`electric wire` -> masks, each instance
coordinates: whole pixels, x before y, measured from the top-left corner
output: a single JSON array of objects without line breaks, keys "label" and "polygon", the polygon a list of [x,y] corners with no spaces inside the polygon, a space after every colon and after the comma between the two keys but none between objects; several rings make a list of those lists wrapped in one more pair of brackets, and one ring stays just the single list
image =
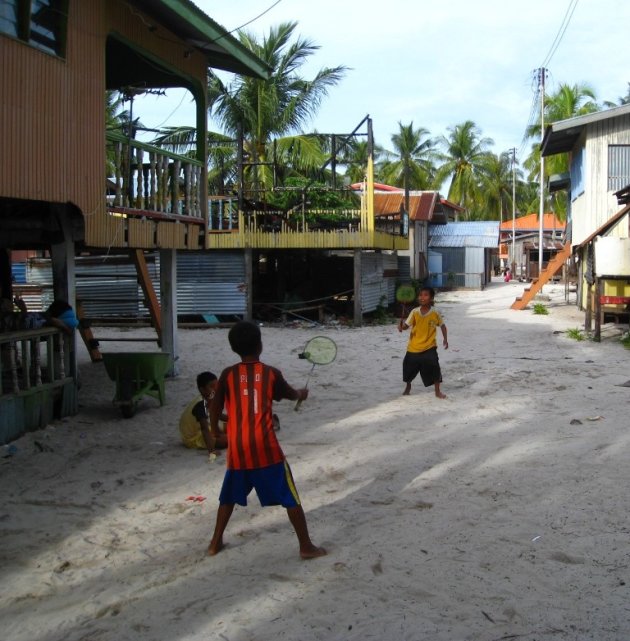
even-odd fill
[{"label": "electric wire", "polygon": [[579,0],[570,0],[560,27],[552,44],[548,53],[540,67],[543,68],[547,66],[561,42],[568,27],[573,14],[577,6]]}]

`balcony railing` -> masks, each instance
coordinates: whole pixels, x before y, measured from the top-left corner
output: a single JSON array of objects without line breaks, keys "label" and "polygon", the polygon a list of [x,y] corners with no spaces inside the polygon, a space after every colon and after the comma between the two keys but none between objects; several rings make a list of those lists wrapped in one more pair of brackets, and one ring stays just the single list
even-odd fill
[{"label": "balcony railing", "polygon": [[9,332],[0,332],[0,396],[7,394],[17,394],[34,391],[46,387],[55,387],[74,375],[73,344],[74,338],[54,327],[44,327],[39,329],[21,330]]},{"label": "balcony railing", "polygon": [[128,138],[118,132],[107,132],[108,160],[112,171],[111,182],[108,195],[108,203],[111,208],[123,210],[128,214],[138,211],[139,215],[154,213],[170,216],[185,216],[205,220],[206,205],[203,199],[203,163],[195,159],[168,152],[160,148]]},{"label": "balcony railing", "polygon": [[379,227],[373,229],[368,223],[366,209],[348,210],[309,210],[305,212],[259,211],[239,213],[235,202],[227,204],[224,200],[214,204],[211,199],[209,213],[208,247],[217,249],[240,248],[355,248],[408,249],[408,238]]}]

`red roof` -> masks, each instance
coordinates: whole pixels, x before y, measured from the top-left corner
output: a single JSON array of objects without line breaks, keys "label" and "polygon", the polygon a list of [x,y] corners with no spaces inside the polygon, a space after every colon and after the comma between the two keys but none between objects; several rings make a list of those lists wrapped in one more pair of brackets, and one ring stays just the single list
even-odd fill
[{"label": "red roof", "polygon": [[[404,191],[400,188],[380,183],[374,183],[374,187],[375,191],[380,191],[393,192]],[[354,183],[350,185],[350,189],[356,191],[360,191],[363,189],[364,183]]]},{"label": "red roof", "polygon": [[[514,227],[518,232],[537,231],[540,227],[540,218],[538,214],[534,213],[515,218]],[[560,221],[553,213],[545,213],[543,216],[543,230],[564,230],[566,226],[564,222]],[[513,222],[511,218],[501,223],[500,228],[500,232],[511,232],[513,227]]]}]

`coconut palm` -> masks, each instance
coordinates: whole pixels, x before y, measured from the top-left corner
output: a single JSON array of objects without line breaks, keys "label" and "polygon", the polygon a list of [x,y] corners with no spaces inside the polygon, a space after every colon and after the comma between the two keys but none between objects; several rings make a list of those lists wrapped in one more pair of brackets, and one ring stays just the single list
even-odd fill
[{"label": "coconut palm", "polygon": [[[595,91],[586,82],[572,85],[566,84],[560,84],[557,90],[545,96],[543,109],[545,125],[598,111],[600,108],[596,101]],[[568,154],[556,154],[546,160],[546,175],[561,173],[568,171]],[[531,152],[524,165],[529,172],[530,180],[537,180],[540,169],[540,150],[538,142],[533,144]],[[527,137],[540,141],[541,129],[540,116],[537,122],[529,127],[526,133]]]},{"label": "coconut palm", "polygon": [[[346,71],[346,67],[323,68],[310,81],[299,76],[300,68],[319,47],[309,40],[294,36],[297,22],[287,22],[271,28],[268,35],[260,42],[251,34],[244,32],[239,33],[240,42],[268,65],[272,71],[268,80],[237,75],[231,82],[225,82],[215,74],[210,75],[208,91],[210,113],[228,135],[236,138],[242,135],[247,166],[246,178],[253,187],[270,188],[273,182],[271,163],[281,161],[292,164],[294,169],[306,171],[321,167],[324,157],[316,138],[299,135],[301,130],[315,114],[329,90],[339,82]],[[271,142],[277,139],[274,158]]]},{"label": "coconut palm", "polygon": [[449,135],[441,137],[438,141],[443,150],[438,156],[442,163],[437,170],[434,183],[438,187],[450,180],[448,191],[448,199],[465,208],[469,213],[478,212],[483,201],[481,190],[481,178],[490,157],[488,149],[493,143],[492,138],[482,137],[480,129],[470,120],[447,129]]},{"label": "coconut palm", "polygon": [[[584,115],[598,111],[600,107],[597,102],[595,92],[590,85],[583,83],[570,84],[560,84],[557,90],[546,95],[544,99],[544,124],[548,124]],[[537,140],[532,146],[530,154],[523,164],[528,172],[530,181],[540,181],[540,148],[541,122],[539,117],[538,122],[529,127],[526,135]],[[568,153],[551,155],[545,162],[545,176],[569,172],[568,159]],[[566,213],[566,199],[564,193],[557,193],[551,196],[552,205],[559,217],[563,218]]]},{"label": "coconut palm", "polygon": [[513,171],[512,162],[512,153],[504,152],[499,155],[490,153],[483,165],[483,169],[480,173],[480,181],[482,201],[478,204],[482,206],[477,210],[471,212],[471,216],[480,216],[487,220],[507,220],[511,215],[512,210],[513,180],[518,181],[522,172],[519,168]]},{"label": "coconut palm", "polygon": [[435,175],[436,143],[429,137],[430,132],[422,126],[414,130],[413,121],[406,125],[398,122],[399,131],[391,136],[391,141],[395,151],[385,151],[386,160],[379,169],[379,174],[384,182],[395,185],[401,185],[406,189],[424,190],[431,188]]}]

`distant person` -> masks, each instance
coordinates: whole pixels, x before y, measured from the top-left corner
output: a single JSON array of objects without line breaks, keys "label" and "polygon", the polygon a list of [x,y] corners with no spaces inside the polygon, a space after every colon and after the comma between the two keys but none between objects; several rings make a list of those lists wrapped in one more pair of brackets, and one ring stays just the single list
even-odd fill
[{"label": "distant person", "polygon": [[287,462],[277,439],[273,425],[272,402],[285,398],[291,400],[305,400],[309,394],[307,388],[295,389],[288,384],[279,370],[260,362],[260,356],[263,348],[259,326],[243,320],[230,329],[228,337],[232,350],[241,357],[241,362],[225,369],[220,376],[215,396],[210,409],[210,424],[213,430],[217,428],[224,406],[227,412],[227,468],[219,498],[219,504],[214,532],[208,548],[208,555],[216,555],[224,546],[223,535],[236,504],[246,506],[248,496],[254,488],[262,506],[281,505],[286,508],[288,517],[297,535],[301,559],[310,559],[326,555],[326,550],[313,544],[310,538],[304,512]]},{"label": "distant person", "polygon": [[79,327],[79,322],[74,310],[70,304],[64,300],[60,299],[55,299],[43,314],[46,319],[46,324],[52,326],[56,327],[68,335],[73,335],[75,330]]},{"label": "distant person", "polygon": [[504,282],[509,282],[512,280],[512,276],[510,267],[506,267],[504,274]]},{"label": "distant person", "polygon": [[[217,384],[217,377],[213,372],[205,371],[197,376],[196,383],[200,395],[193,399],[185,409],[181,416],[179,423],[179,430],[184,446],[193,449],[206,449],[212,460],[217,455],[219,450],[227,448],[227,438],[224,432],[219,428],[213,433],[210,427],[208,410],[211,402],[215,395]],[[226,421],[227,417],[223,414],[220,421]]]},{"label": "distant person", "polygon": [[436,337],[437,327],[441,328],[444,349],[448,349],[447,330],[440,314],[433,309],[435,293],[433,287],[422,287],[418,295],[419,306],[413,309],[406,320],[400,319],[398,327],[399,332],[411,329],[407,350],[403,362],[403,381],[407,384],[402,395],[409,395],[411,390],[411,383],[419,373],[426,388],[434,385],[435,397],[442,399],[446,398],[440,387],[442,379],[437,350],[437,342]]}]

